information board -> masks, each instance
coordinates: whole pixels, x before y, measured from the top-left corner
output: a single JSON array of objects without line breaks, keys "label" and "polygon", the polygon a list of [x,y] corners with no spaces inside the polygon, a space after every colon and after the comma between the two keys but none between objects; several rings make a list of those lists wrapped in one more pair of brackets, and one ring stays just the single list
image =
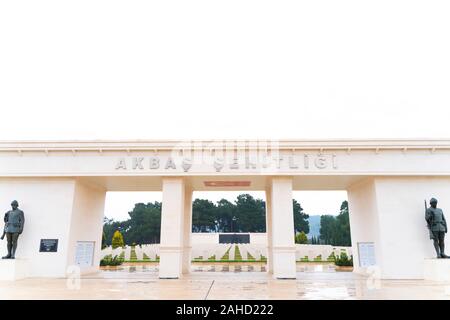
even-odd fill
[{"label": "information board", "polygon": [[374,243],[372,242],[360,242],[359,244],[358,242],[359,263],[360,267],[367,267],[376,265]]},{"label": "information board", "polygon": [[95,242],[93,241],[77,241],[76,248],[75,260],[75,264],[81,267],[88,267],[93,265],[93,261]]}]

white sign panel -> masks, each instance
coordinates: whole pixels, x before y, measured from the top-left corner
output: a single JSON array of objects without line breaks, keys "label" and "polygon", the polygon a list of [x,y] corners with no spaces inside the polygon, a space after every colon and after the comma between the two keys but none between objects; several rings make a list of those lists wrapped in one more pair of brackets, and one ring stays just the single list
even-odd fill
[{"label": "white sign panel", "polygon": [[93,265],[93,259],[95,242],[93,241],[78,241],[76,246],[75,263],[77,265],[81,267],[88,267]]},{"label": "white sign panel", "polygon": [[359,263],[360,267],[367,267],[376,265],[374,243],[372,242],[360,242],[359,244],[358,242]]}]

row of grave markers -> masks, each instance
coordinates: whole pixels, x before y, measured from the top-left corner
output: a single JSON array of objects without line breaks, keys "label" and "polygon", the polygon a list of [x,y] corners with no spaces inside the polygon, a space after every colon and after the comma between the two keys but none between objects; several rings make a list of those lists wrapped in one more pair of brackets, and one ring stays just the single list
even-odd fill
[{"label": "row of grave markers", "polygon": [[[198,244],[193,247],[191,256],[193,261],[266,261],[267,257],[267,246],[262,244]],[[114,249],[110,246],[101,251],[101,259],[109,255],[112,257],[116,256],[121,257],[126,261],[159,261],[159,244],[148,244],[142,245],[120,247]],[[338,256],[344,251],[349,257],[353,254],[351,247],[337,247],[329,245],[296,245],[296,261],[330,261],[333,255]]]}]

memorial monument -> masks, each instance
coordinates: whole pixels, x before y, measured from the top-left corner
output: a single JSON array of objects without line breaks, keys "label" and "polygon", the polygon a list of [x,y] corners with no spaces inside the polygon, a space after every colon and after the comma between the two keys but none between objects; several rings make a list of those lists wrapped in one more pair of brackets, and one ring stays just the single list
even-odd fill
[{"label": "memorial monument", "polygon": [[5,214],[4,219],[5,225],[4,230],[4,234],[1,239],[6,235],[7,241],[7,248],[8,252],[6,256],[2,257],[2,259],[15,259],[15,254],[19,235],[23,232],[24,223],[25,221],[24,216],[24,212],[18,208],[19,204],[15,199],[11,203],[12,210],[9,211]]},{"label": "memorial monument", "polygon": [[[162,197],[160,263],[158,271],[160,278],[180,278],[190,273],[192,245],[192,199],[194,192],[217,191],[264,191],[266,201],[267,259],[267,272],[275,279],[296,279],[296,246],[294,236],[293,193],[298,191],[319,190],[344,190],[348,193],[349,213],[354,260],[354,272],[366,275],[368,271],[376,269],[381,279],[425,279],[425,269],[434,277],[449,276],[450,259],[429,259],[431,247],[424,245],[424,209],[420,204],[425,195],[432,194],[438,199],[450,195],[450,139],[318,140],[243,140],[149,140],[77,141],[0,141],[0,203],[9,203],[13,199],[26,199],[27,205],[27,231],[20,238],[20,258],[0,260],[0,279],[14,279],[26,277],[66,277],[69,269],[76,267],[84,274],[98,271],[100,261],[103,217],[107,192],[137,191],[160,192]],[[437,245],[441,258],[441,247],[445,231],[437,234]],[[419,198],[419,202],[403,200]],[[428,214],[435,213],[432,207]],[[11,256],[13,247],[11,236]]]},{"label": "memorial monument", "polygon": [[437,199],[431,197],[430,203],[430,207],[426,208],[425,217],[428,226],[430,237],[433,241],[434,247],[436,251],[437,258],[449,258],[445,253],[445,233],[447,233],[447,226],[445,218],[443,212],[440,208],[437,208]]}]

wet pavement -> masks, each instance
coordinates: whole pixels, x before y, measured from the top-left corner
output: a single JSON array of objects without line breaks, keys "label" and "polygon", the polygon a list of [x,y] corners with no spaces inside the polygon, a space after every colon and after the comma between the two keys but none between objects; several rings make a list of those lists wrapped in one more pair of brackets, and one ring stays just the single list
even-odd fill
[{"label": "wet pavement", "polygon": [[132,264],[111,268],[105,268],[99,272],[78,278],[60,278],[56,279],[32,278],[12,282],[4,281],[0,282],[0,299],[237,299],[404,299],[450,299],[450,283],[443,283],[421,280],[378,280],[348,272],[337,272],[333,265],[321,264],[297,264],[297,280],[275,280],[267,273],[265,264],[259,263],[230,263],[218,264],[196,263],[192,264],[192,273],[181,278],[171,280],[158,278],[158,264],[146,263],[144,264]]}]

